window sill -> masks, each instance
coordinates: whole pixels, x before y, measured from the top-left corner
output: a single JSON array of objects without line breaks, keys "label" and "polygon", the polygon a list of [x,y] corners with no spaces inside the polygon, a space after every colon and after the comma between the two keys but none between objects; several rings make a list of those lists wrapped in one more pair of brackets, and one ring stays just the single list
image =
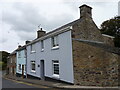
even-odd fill
[{"label": "window sill", "polygon": [[45,49],[41,49],[41,52],[45,51],[43,50]]},{"label": "window sill", "polygon": [[18,70],[18,72],[21,72],[21,70]]},{"label": "window sill", "polygon": [[31,55],[33,53],[36,53],[36,51],[31,51]]},{"label": "window sill", "polygon": [[36,73],[36,71],[32,70],[31,69],[31,73]]},{"label": "window sill", "polygon": [[59,79],[59,75],[55,74],[53,74],[52,77],[58,79]]},{"label": "window sill", "polygon": [[52,51],[53,50],[59,49],[59,46],[54,46],[56,47],[52,47]]}]

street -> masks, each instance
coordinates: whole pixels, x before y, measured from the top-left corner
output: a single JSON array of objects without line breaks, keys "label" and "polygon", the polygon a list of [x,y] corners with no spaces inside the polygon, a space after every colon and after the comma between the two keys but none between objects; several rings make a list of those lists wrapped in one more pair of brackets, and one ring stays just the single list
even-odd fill
[{"label": "street", "polygon": [[35,85],[23,82],[11,80],[6,79],[2,78],[2,86],[3,90],[5,88],[48,88],[48,87],[37,85]]}]

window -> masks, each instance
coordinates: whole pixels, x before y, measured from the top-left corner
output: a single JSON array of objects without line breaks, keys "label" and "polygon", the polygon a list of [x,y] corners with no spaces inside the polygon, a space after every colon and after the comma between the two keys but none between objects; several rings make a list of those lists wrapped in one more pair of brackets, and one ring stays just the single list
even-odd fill
[{"label": "window", "polygon": [[55,60],[54,62],[53,60],[53,76],[58,77],[59,77],[59,61]]},{"label": "window", "polygon": [[44,41],[42,39],[41,44],[41,51],[44,51]]},{"label": "window", "polygon": [[11,61],[12,64],[12,58],[10,59]]},{"label": "window", "polygon": [[35,45],[31,44],[31,52],[35,52]]},{"label": "window", "polygon": [[12,67],[10,69],[12,74]]},{"label": "window", "polygon": [[24,50],[24,58],[26,58],[26,50]]},{"label": "window", "polygon": [[18,69],[20,72],[21,68],[21,64],[18,65]]},{"label": "window", "polygon": [[35,72],[35,61],[31,61],[31,72]]},{"label": "window", "polygon": [[19,59],[21,56],[21,52],[19,50],[18,55]]},{"label": "window", "polygon": [[59,46],[58,41],[58,35],[53,37],[52,38],[52,47],[58,47]]}]

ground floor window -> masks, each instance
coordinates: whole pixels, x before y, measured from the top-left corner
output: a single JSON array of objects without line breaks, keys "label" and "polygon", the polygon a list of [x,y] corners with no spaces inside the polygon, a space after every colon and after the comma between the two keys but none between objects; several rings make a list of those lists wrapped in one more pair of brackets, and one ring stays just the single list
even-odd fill
[{"label": "ground floor window", "polygon": [[20,72],[21,68],[21,64],[18,65],[18,69]]},{"label": "ground floor window", "polygon": [[53,60],[53,74],[54,76],[59,77],[59,61],[57,60]]},{"label": "ground floor window", "polygon": [[12,72],[12,66],[11,68],[11,74]]},{"label": "ground floor window", "polygon": [[35,61],[31,61],[31,72],[35,72]]}]

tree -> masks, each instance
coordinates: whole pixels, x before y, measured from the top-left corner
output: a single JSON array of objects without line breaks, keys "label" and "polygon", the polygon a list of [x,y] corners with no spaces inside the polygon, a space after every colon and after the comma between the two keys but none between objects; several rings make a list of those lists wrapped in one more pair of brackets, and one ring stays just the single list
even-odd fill
[{"label": "tree", "polygon": [[8,52],[4,51],[0,51],[0,56],[1,54],[0,58],[0,62],[1,61],[5,63],[7,63],[7,58],[9,54]]},{"label": "tree", "polygon": [[0,51],[0,62],[2,66],[2,69],[5,69],[7,65],[7,58],[9,54],[8,52],[4,51]]},{"label": "tree", "polygon": [[120,16],[117,16],[109,20],[104,21],[101,25],[100,30],[102,34],[106,34],[112,36],[114,36],[115,37],[114,42],[114,43],[116,47],[120,47]]}]

